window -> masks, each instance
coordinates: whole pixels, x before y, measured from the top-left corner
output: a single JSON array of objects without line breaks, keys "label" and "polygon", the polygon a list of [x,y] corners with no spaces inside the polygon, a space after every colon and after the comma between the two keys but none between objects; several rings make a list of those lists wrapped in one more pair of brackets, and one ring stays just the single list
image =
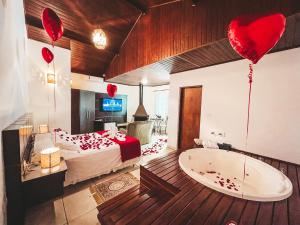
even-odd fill
[{"label": "window", "polygon": [[156,90],[158,91],[154,91],[155,97],[155,115],[160,116],[163,118],[166,118],[168,114],[168,102],[169,90]]}]

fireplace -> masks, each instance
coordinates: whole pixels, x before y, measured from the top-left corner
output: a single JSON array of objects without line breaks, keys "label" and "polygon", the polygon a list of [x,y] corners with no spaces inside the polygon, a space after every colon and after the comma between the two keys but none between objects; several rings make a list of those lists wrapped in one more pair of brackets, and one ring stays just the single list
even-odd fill
[{"label": "fireplace", "polygon": [[147,113],[143,104],[143,85],[141,84],[139,84],[139,105],[134,115],[133,114],[134,120],[135,121],[144,121],[148,120],[149,116]]}]

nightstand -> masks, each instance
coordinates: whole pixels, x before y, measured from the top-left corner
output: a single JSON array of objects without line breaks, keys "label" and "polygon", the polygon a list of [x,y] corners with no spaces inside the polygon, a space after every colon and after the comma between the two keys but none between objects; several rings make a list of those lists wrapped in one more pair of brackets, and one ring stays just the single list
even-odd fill
[{"label": "nightstand", "polygon": [[65,174],[67,170],[66,162],[63,160],[61,160],[60,165],[52,168],[47,169],[43,169],[39,166],[33,167],[26,175],[22,177],[23,192],[24,200],[26,206],[31,206],[36,204],[41,203],[56,197],[63,195],[64,191],[64,186]]}]

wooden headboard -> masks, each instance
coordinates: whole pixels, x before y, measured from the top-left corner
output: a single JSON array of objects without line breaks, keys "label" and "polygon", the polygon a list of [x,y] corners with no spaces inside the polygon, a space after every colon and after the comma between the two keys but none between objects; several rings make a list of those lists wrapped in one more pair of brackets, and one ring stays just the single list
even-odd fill
[{"label": "wooden headboard", "polygon": [[30,153],[33,146],[33,131],[32,114],[25,114],[17,120],[2,131],[2,147],[4,163],[5,181],[7,201],[7,224],[10,225],[20,224],[24,224],[24,208],[22,184],[23,164],[24,161],[28,161],[30,157]]}]

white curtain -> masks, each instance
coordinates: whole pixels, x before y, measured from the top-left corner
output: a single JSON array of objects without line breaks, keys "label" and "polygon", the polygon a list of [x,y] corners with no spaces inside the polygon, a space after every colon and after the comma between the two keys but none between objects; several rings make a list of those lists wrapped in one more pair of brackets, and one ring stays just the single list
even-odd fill
[{"label": "white curtain", "polygon": [[166,118],[168,114],[168,102],[169,90],[157,90],[159,91],[154,91],[155,97],[155,115],[161,116],[162,118]]}]

